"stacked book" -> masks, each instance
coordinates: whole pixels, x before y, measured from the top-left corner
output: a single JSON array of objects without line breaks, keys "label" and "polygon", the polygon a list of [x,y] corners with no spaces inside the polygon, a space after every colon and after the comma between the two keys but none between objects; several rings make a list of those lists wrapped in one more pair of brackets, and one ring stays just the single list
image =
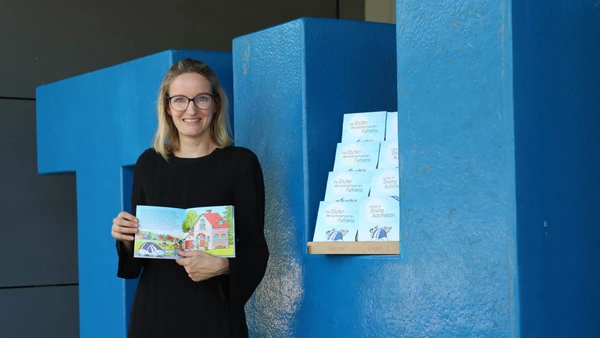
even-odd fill
[{"label": "stacked book", "polygon": [[313,242],[336,241],[352,242],[357,241],[399,241],[399,162],[397,112],[378,111],[378,112],[349,113],[344,115],[342,138],[336,149],[333,171],[329,172],[325,196],[319,207]]}]

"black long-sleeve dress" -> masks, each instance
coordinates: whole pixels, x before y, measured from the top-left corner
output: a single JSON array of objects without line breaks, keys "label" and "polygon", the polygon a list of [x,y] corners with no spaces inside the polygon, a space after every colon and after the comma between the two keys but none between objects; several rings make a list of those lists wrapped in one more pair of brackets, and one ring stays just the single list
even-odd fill
[{"label": "black long-sleeve dress", "polygon": [[248,333],[244,309],[244,305],[251,296],[263,278],[269,255],[264,235],[264,185],[261,167],[255,154],[246,148],[230,146],[215,151],[201,158],[187,159],[170,156],[169,162],[152,149],[146,150],[139,158],[135,166],[132,199],[132,211],[138,205],[151,205],[184,208],[207,206],[234,205],[236,258],[229,258],[229,273],[199,282],[192,281],[184,269],[173,260],[159,259],[138,259],[124,249],[121,242],[117,240],[117,250],[119,257],[118,278],[137,278],[141,273],[132,307],[128,332],[129,338],[202,337],[246,337]]}]

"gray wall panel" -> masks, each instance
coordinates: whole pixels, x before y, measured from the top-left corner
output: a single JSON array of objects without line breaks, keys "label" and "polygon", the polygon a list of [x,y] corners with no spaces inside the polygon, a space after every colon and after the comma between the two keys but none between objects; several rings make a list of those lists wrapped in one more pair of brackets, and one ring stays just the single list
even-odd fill
[{"label": "gray wall panel", "polygon": [[35,101],[0,100],[0,142],[3,150],[0,159],[0,230],[3,235],[2,248],[3,253],[0,257],[0,265],[2,269],[0,276],[0,287],[31,285],[64,284],[77,283],[77,235],[75,175],[53,175],[43,176],[37,174],[36,145]]},{"label": "gray wall panel", "polygon": [[60,286],[56,287],[24,288],[18,289],[0,289],[0,337],[7,338],[72,338],[79,337],[78,302],[78,286]]},{"label": "gray wall panel", "polygon": [[382,1],[380,0],[340,0],[338,9],[339,13],[339,18],[343,19],[352,20],[358,20],[365,21],[365,1]]},{"label": "gray wall panel", "polygon": [[245,0],[197,1],[182,0],[160,1],[88,1],[68,0],[52,1],[22,0],[18,1],[0,0],[0,39],[3,53],[0,57],[0,97],[34,97],[37,86],[109,66],[167,49],[178,48],[230,51],[232,38],[303,16],[324,17],[337,17],[336,0],[305,0],[299,1],[259,0],[249,1]]}]

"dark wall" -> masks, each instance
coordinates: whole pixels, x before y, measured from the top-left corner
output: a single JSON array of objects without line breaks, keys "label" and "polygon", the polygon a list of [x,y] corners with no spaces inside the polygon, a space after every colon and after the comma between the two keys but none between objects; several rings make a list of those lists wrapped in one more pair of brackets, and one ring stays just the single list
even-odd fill
[{"label": "dark wall", "polygon": [[[0,99],[0,143],[3,149],[0,162],[0,230],[2,241],[2,254],[0,260],[0,337],[74,337],[78,331],[77,262],[77,240],[75,182],[73,175],[41,176],[36,173],[36,143],[35,100]],[[6,83],[4,75],[1,81]]]},{"label": "dark wall", "polygon": [[2,43],[0,95],[12,97],[33,97],[36,86],[94,70],[170,48],[197,48],[224,51],[230,51],[232,38],[303,16],[336,17],[338,12],[350,16],[358,16],[356,8],[361,8],[359,2],[349,1],[356,4],[338,6],[337,0],[309,0],[295,1],[261,0],[249,1],[241,0],[207,1],[172,0],[167,2],[154,0],[144,2],[111,0],[103,1],[78,1],[74,0],[44,1],[27,0],[19,1],[0,0],[0,39]]},{"label": "dark wall", "polygon": [[600,5],[597,0],[563,1],[528,0],[513,2],[514,88],[518,237],[518,258],[520,282],[521,337],[600,337],[599,307],[600,303],[600,257],[597,250],[600,233],[600,174],[600,60]]},{"label": "dark wall", "polygon": [[[78,1],[74,0],[44,1],[27,0],[17,1],[0,0],[0,143],[3,151],[0,157],[0,230],[3,239],[0,260],[0,337],[78,337],[78,313],[77,240],[75,178],[73,174],[41,176],[37,174],[36,151],[35,90],[37,86],[95,70],[171,48],[231,51],[232,38],[305,16],[354,19],[364,19],[364,1],[311,0],[293,1],[267,0],[173,1]],[[94,102],[82,102],[81,114],[85,114],[85,106]],[[105,230],[109,233],[111,220],[107,218]]]}]

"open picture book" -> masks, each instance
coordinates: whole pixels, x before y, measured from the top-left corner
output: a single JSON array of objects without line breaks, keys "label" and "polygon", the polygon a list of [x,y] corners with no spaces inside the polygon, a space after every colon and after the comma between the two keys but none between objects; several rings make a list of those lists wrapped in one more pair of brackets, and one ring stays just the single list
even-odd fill
[{"label": "open picture book", "polygon": [[134,241],[134,257],[139,258],[175,259],[182,258],[177,253],[178,249],[185,251],[199,250],[214,256],[229,257],[235,257],[235,242],[234,213],[233,206],[217,206],[197,207],[185,209],[142,205],[137,205],[136,210],[136,216],[139,220],[139,228]]}]

